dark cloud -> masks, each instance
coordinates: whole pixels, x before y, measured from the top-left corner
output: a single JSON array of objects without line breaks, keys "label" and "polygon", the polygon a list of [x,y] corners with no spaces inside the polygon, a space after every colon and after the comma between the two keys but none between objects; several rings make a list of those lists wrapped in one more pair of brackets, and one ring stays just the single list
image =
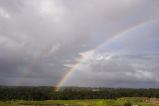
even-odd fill
[{"label": "dark cloud", "polygon": [[[61,77],[70,69],[65,65],[74,63],[79,56],[79,53],[84,53],[95,48],[102,43],[113,37],[118,32],[133,26],[141,22],[144,22],[152,20],[157,20],[159,16],[158,9],[159,11],[159,2],[156,0],[152,1],[146,0],[136,1],[138,0],[124,0],[114,1],[110,0],[106,1],[100,0],[82,0],[78,1],[70,0],[66,2],[65,0],[34,0],[36,1],[28,0],[27,1],[21,0],[0,0],[0,84],[13,85],[54,85],[58,83]],[[128,81],[125,85],[131,86],[128,82],[137,77],[136,72],[143,77],[150,75],[157,75],[157,68],[158,59],[156,55],[151,55],[141,56],[137,56],[131,53],[131,56],[128,52],[129,48],[139,51],[152,51],[156,54],[158,41],[158,23],[156,22],[156,24],[139,31],[131,34],[132,36],[115,42],[118,46],[119,42],[124,48],[121,52],[127,52],[129,56],[121,56],[121,54],[112,56],[110,61],[101,60],[97,60],[85,61],[85,64],[89,64],[89,69],[77,77],[78,81],[76,84],[88,86],[104,86],[106,80],[110,80],[111,85],[116,83]],[[154,66],[147,68],[143,68],[145,73],[145,69],[153,70],[153,72],[145,74],[141,71],[138,72],[133,69],[135,68],[126,62],[137,63],[136,67],[146,64],[154,64]],[[87,76],[87,83],[83,84],[85,78],[81,80],[83,74]],[[114,51],[118,49],[111,46],[106,50]],[[142,82],[140,78],[135,82]],[[157,79],[150,79],[153,83]],[[126,73],[133,76],[126,76]],[[145,80],[144,79],[145,83],[150,81]],[[133,34],[137,35],[133,38]],[[128,45],[126,41],[130,41]],[[109,45],[113,45],[112,41]],[[137,50],[138,46],[141,50]],[[125,62],[121,61],[121,57]],[[118,68],[119,72],[115,72]],[[123,74],[125,77],[119,76]],[[147,45],[149,49],[145,48]],[[104,58],[108,60],[108,57]],[[106,72],[105,70],[111,70]],[[103,73],[109,73],[107,74],[101,74]],[[135,84],[138,86],[138,83]],[[136,58],[140,57],[140,59]],[[111,82],[113,78],[113,82]]]},{"label": "dark cloud", "polygon": [[[148,87],[146,88],[153,87],[158,87],[158,83],[159,81],[158,77],[159,73],[155,71],[159,64],[154,61],[153,60],[140,58],[140,55],[136,55],[137,58],[133,58],[134,56],[121,55],[117,57],[117,56],[114,55],[110,57],[108,56],[112,55],[110,52],[110,55],[100,54],[94,54],[91,58],[87,60],[89,64],[81,64],[80,69],[77,68],[77,69],[70,78],[66,81],[65,85],[76,86],[98,86],[117,87],[131,87],[135,88],[140,87]],[[99,55],[103,57],[99,59]],[[158,58],[158,55],[157,57],[154,58]],[[147,56],[145,55],[144,55],[145,57]]]}]

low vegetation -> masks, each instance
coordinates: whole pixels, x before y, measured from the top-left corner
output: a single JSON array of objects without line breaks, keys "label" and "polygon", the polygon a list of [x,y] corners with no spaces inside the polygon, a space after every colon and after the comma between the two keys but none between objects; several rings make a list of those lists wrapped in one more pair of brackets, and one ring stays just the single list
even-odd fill
[{"label": "low vegetation", "polygon": [[[32,101],[39,100],[71,100],[90,99],[117,99],[123,97],[138,97],[159,98],[159,89],[131,89],[117,88],[119,89],[111,88],[83,88],[75,87],[63,88],[59,91],[54,91],[53,87],[12,87],[1,86],[0,89],[0,99],[1,101],[16,100],[34,100]],[[139,98],[138,100],[140,100]]]},{"label": "low vegetation", "polygon": [[131,89],[117,88],[119,89],[111,88],[85,88],[73,87],[61,88],[60,91],[54,91],[53,87],[11,87],[1,86],[0,89],[0,106],[159,106],[159,99],[157,99],[159,96],[159,89]]},{"label": "low vegetation", "polygon": [[131,101],[130,98],[121,98],[120,100],[120,98],[115,100],[113,99],[98,99],[82,100],[53,100],[37,101],[26,101],[22,100],[6,101],[2,101],[0,102],[0,106],[159,106],[159,104],[152,103],[144,101],[145,100],[138,102],[140,101],[134,100],[134,97]]}]

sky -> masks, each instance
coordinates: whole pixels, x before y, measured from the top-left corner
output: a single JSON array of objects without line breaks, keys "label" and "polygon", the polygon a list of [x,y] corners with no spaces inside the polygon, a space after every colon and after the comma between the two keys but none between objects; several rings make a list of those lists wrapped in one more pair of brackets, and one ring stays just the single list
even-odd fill
[{"label": "sky", "polygon": [[[159,88],[159,11],[159,0],[75,0],[0,0],[0,85],[11,85],[42,86],[56,86],[71,69],[74,69],[70,76],[65,80],[62,86],[102,87],[117,87],[140,88]],[[79,67],[74,68],[75,64]]]}]

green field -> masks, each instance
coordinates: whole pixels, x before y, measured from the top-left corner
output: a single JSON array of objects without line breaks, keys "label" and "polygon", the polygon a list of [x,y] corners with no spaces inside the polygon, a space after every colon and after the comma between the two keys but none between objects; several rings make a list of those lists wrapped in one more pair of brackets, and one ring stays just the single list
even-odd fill
[{"label": "green field", "polygon": [[24,101],[20,100],[12,101],[2,101],[0,102],[0,106],[123,106],[123,104],[128,102],[131,103],[131,106],[137,105],[144,106],[159,106],[159,104],[155,103],[145,102],[144,100],[137,98],[119,98],[121,99],[113,100],[109,99],[103,100],[105,99],[100,99],[92,100],[94,99],[88,100],[55,100],[39,101]]}]

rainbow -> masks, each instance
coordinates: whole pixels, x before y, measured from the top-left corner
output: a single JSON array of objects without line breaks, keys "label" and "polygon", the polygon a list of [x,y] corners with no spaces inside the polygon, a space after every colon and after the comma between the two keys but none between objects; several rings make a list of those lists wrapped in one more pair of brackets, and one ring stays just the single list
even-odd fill
[{"label": "rainbow", "polygon": [[47,47],[47,48],[42,49],[42,50],[37,57],[32,59],[27,68],[24,74],[21,76],[23,79],[17,81],[16,84],[18,85],[22,85],[23,82],[24,84],[25,78],[26,78],[30,75],[31,71],[31,69],[32,69],[34,65],[36,65],[43,56],[43,55],[47,55],[45,54],[49,53],[50,49],[51,49],[53,44],[49,44]]},{"label": "rainbow", "polygon": [[68,73],[65,74],[63,78],[62,76],[62,78],[55,88],[55,91],[59,91],[59,89],[64,83],[72,74],[74,71],[75,70],[77,69],[82,61],[84,61],[85,58],[81,55],[80,56],[79,60],[76,61],[73,66],[68,72]]},{"label": "rainbow", "polygon": [[[116,33],[117,34],[112,35],[112,37],[104,41],[105,42],[101,44],[94,49],[93,50],[94,52],[98,50],[104,48],[102,47],[109,43],[115,40],[116,40],[124,35],[128,35],[125,33],[128,33],[136,30],[140,28],[142,28],[148,24],[158,21],[159,20],[154,19],[152,20],[148,20],[140,22],[138,22],[138,23],[127,28]],[[60,89],[64,84],[69,77],[75,72],[82,62],[86,60],[86,58],[88,57],[84,56],[81,55],[79,59],[75,63],[67,72],[61,79],[57,85],[55,89],[57,91],[61,90]]]}]

